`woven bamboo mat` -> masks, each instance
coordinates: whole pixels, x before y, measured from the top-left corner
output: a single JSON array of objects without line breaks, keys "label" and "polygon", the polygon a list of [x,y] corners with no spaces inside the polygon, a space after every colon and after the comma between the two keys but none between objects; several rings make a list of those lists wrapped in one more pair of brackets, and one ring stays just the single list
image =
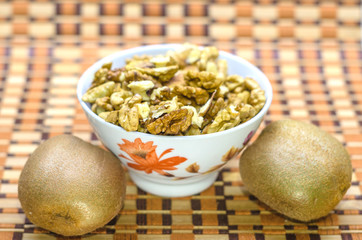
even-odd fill
[{"label": "woven bamboo mat", "polygon": [[79,1],[20,0],[14,1],[0,0],[0,239],[60,239],[62,238],[35,226],[26,219],[17,197],[17,184],[20,173],[30,153],[45,139],[63,133],[70,133],[100,146],[76,99],[76,84],[81,73],[96,60],[116,51],[136,46],[155,43],[188,42],[204,45],[213,45],[247,59],[263,70],[271,81],[274,92],[273,102],[261,128],[272,121],[289,117],[314,123],[335,136],[345,145],[351,156],[354,169],[351,187],[343,199],[327,217],[317,222],[306,224],[292,222],[277,214],[247,192],[239,175],[237,161],[232,161],[220,174],[216,182],[210,188],[198,195],[182,198],[160,198],[141,191],[128,179],[126,204],[119,216],[104,227],[80,239],[296,239],[361,239],[362,227],[362,75],[360,35],[360,1],[316,1],[310,0],[288,1],[270,1],[266,0],[244,1],[221,0],[207,1],[127,1],[99,0]]}]

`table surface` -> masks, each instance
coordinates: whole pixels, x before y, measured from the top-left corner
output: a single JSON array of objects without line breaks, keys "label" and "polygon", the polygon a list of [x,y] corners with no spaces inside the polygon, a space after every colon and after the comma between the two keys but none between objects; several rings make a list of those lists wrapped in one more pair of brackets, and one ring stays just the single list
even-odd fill
[{"label": "table surface", "polygon": [[0,239],[62,239],[60,237],[33,225],[26,217],[17,198],[17,184],[20,173],[29,155],[44,140],[63,133],[73,134],[96,145],[101,145],[88,123],[76,98],[76,85],[81,73],[94,62],[102,57],[119,50],[147,44],[191,42],[202,45],[214,45],[221,49],[238,55],[257,65],[270,79],[274,93],[272,105],[260,129],[272,121],[289,118],[310,122],[331,133],[344,144],[351,156],[353,171],[352,185],[343,199],[327,217],[315,222],[307,224],[292,222],[261,203],[246,190],[239,175],[237,160],[232,160],[209,189],[195,196],[180,198],[161,198],[143,192],[128,178],[125,206],[117,218],[89,235],[77,238],[102,239],[316,239],[361,239],[362,227],[362,196],[361,192],[362,170],[362,101],[360,13],[359,1],[271,1],[266,0],[246,1],[217,0],[213,1],[121,1],[47,1],[8,1],[0,0],[0,228]]}]

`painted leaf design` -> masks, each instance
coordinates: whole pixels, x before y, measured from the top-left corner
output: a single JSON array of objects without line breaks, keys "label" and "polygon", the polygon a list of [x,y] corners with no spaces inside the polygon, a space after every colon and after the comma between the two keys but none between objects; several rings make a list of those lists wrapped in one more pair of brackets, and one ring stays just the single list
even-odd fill
[{"label": "painted leaf design", "polygon": [[221,163],[223,164],[219,164],[212,167],[207,171],[205,172],[203,172],[203,174],[207,174],[215,171],[224,166],[226,163]]},{"label": "painted leaf design", "polygon": [[227,153],[222,156],[222,160],[223,162],[227,162],[229,161],[238,155],[242,150],[242,148],[237,148],[233,146],[232,146]]},{"label": "painted leaf design", "polygon": [[186,158],[177,156],[175,157],[168,158],[159,162],[158,165],[159,166],[166,170],[175,170],[176,168],[174,166],[178,165],[187,160]]},{"label": "painted leaf design", "polygon": [[139,137],[132,142],[125,139],[122,139],[124,143],[122,144],[118,144],[119,148],[126,153],[130,157],[128,157],[123,154],[119,154],[119,156],[129,161],[127,164],[130,167],[136,170],[143,171],[148,174],[152,173],[153,171],[165,176],[169,177],[173,177],[174,175],[163,170],[177,170],[176,166],[182,163],[188,159],[184,157],[176,156],[172,157],[161,160],[161,158],[167,154],[172,152],[174,149],[171,148],[166,150],[158,157],[156,151],[157,145],[153,145],[153,142],[151,141],[143,143]]},{"label": "painted leaf design", "polygon": [[251,131],[245,139],[243,143],[244,146],[250,141],[253,136],[255,132],[253,131]]},{"label": "painted leaf design", "polygon": [[192,164],[187,167],[186,170],[187,171],[191,173],[198,173],[200,169],[200,167],[196,162]]}]

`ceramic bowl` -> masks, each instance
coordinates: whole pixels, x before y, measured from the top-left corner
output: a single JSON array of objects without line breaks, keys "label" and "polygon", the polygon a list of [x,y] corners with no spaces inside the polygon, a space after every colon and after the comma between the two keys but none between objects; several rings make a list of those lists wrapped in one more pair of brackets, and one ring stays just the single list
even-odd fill
[{"label": "ceramic bowl", "polygon": [[108,123],[91,111],[90,105],[80,99],[90,86],[95,72],[105,63],[112,62],[112,68],[125,66],[125,60],[137,55],[155,55],[162,54],[181,46],[176,44],[155,45],[143,46],[117,52],[98,61],[88,68],[81,77],[77,87],[77,97],[96,135],[107,148],[116,155],[128,170],[131,178],[138,187],[149,193],[165,197],[180,197],[198,194],[213,184],[222,168],[228,161],[237,156],[258,128],[272,101],[272,89],[269,80],[257,67],[239,57],[226,52],[220,51],[220,58],[227,60],[229,74],[237,74],[241,76],[254,78],[265,92],[266,96],[266,101],[265,105],[258,114],[248,121],[231,129],[216,133],[193,136],[162,136],[136,132],[128,132],[119,126]]}]

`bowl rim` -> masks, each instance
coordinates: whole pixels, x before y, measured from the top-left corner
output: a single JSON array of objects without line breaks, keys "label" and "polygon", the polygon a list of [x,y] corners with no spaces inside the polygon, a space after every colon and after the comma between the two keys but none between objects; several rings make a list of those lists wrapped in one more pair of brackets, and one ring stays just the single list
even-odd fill
[{"label": "bowl rim", "polygon": [[87,76],[93,72],[94,68],[98,68],[105,63],[113,60],[121,55],[130,54],[136,55],[138,53],[143,50],[157,49],[160,50],[170,50],[182,46],[182,44],[175,44],[155,44],[140,46],[118,51],[102,58],[95,62],[84,71],[78,81],[76,91],[78,100],[83,110],[90,116],[98,122],[114,129],[115,130],[123,132],[127,134],[133,133],[141,136],[167,139],[167,138],[176,140],[177,139],[201,139],[226,135],[239,130],[242,128],[247,127],[260,119],[267,113],[271,104],[273,96],[273,90],[269,79],[259,68],[243,58],[234,54],[220,50],[219,51],[223,56],[234,60],[250,68],[254,71],[258,72],[264,77],[260,80],[264,83],[265,89],[263,89],[267,94],[266,102],[261,110],[253,117],[249,120],[234,127],[220,132],[211,133],[207,134],[183,136],[157,135],[135,131],[130,132],[118,125],[115,125],[105,121],[95,113],[91,109],[82,99],[82,88],[80,87],[87,83]]}]

